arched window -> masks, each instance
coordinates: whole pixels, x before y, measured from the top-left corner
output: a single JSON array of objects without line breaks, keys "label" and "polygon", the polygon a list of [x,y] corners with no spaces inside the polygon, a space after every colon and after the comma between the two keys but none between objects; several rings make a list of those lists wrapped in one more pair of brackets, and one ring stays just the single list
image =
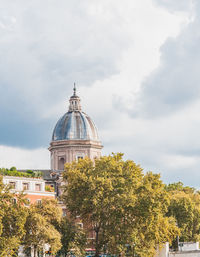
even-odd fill
[{"label": "arched window", "polygon": [[64,157],[60,157],[59,159],[58,168],[60,170],[64,170],[65,158]]}]

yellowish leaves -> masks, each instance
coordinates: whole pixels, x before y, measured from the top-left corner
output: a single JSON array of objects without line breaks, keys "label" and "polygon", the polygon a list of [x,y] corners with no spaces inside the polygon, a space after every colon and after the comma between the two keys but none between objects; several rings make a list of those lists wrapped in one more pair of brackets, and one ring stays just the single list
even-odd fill
[{"label": "yellowish leaves", "polygon": [[165,239],[170,241],[179,233],[174,220],[165,216],[169,203],[169,193],[165,190],[165,186],[160,179],[160,175],[151,173],[144,175],[141,167],[130,160],[126,161],[122,159],[123,154],[119,153],[101,157],[100,159],[96,159],[94,164],[89,158],[68,164],[67,163],[63,178],[67,181],[64,198],[67,207],[70,213],[78,215],[85,221],[89,222],[96,234],[95,246],[97,250],[106,248],[114,253],[118,253],[125,250],[125,245],[134,245],[134,251],[142,256],[153,256],[157,244],[161,244]]}]

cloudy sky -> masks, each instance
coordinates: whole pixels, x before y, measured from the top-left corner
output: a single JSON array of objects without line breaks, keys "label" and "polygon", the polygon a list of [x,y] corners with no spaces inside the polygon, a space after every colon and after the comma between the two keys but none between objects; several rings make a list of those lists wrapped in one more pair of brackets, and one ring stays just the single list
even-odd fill
[{"label": "cloudy sky", "polygon": [[77,83],[79,96],[81,97],[83,110],[90,115],[97,125],[102,142],[104,146],[103,154],[114,152],[123,152],[126,158],[132,159],[143,167],[145,171],[151,170],[161,174],[163,180],[167,183],[181,180],[187,185],[200,187],[200,52],[200,0],[194,0],[92,0],[48,0],[44,1],[38,0],[0,0],[0,167],[7,167],[15,166],[19,168],[49,168],[49,154],[47,149],[49,144],[54,126],[58,119],[68,108],[68,100],[72,92],[73,82]]}]

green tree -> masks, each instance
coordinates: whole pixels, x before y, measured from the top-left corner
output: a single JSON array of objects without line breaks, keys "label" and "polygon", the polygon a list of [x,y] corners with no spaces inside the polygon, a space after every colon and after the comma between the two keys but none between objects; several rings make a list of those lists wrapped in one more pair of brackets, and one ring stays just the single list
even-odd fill
[{"label": "green tree", "polygon": [[142,184],[138,188],[136,193],[137,199],[135,207],[136,210],[135,215],[135,225],[134,239],[135,251],[142,256],[147,257],[155,255],[155,247],[161,245],[167,241],[171,243],[176,236],[179,235],[179,230],[176,225],[176,221],[172,216],[166,217],[166,215],[170,201],[169,194],[165,191],[165,186],[160,179],[160,175],[150,172],[143,176]]},{"label": "green tree", "polygon": [[198,191],[193,188],[186,186],[186,187],[180,182],[178,183],[170,184],[166,186],[166,190],[170,193],[170,204],[168,208],[168,216],[172,216],[175,217],[177,223],[179,228],[180,228],[180,240],[183,241],[200,241],[200,195],[199,191]]},{"label": "green tree", "polygon": [[[13,256],[17,251],[24,235],[25,234],[25,230],[24,225],[26,221],[27,213],[27,208],[24,207],[24,196],[20,194],[16,195],[10,192],[10,188],[9,187],[4,185],[2,181],[2,177],[0,177],[0,256],[2,257],[7,256],[5,257]],[[14,203],[13,198],[15,198],[15,202]]]},{"label": "green tree", "polygon": [[66,257],[70,252],[71,249],[73,249],[73,254],[76,256],[84,256],[85,252],[86,242],[86,235],[83,229],[79,226],[78,225],[75,220],[66,216],[64,217],[63,217],[60,225],[60,229],[62,246],[61,250],[58,252]]},{"label": "green tree", "polygon": [[174,219],[165,217],[165,214],[169,203],[168,194],[164,189],[164,185],[161,181],[158,175],[154,175],[150,173],[144,176],[141,167],[130,160],[126,161],[122,160],[123,155],[119,153],[97,159],[93,162],[88,158],[71,163],[66,165],[63,177],[66,182],[63,198],[66,204],[68,210],[74,217],[79,216],[83,220],[87,227],[91,229],[95,235],[94,246],[96,251],[95,256],[97,257],[102,252],[108,252],[117,254],[121,253],[124,254],[127,250],[127,244],[132,250],[132,255],[137,254],[150,257],[154,255],[156,246],[167,240],[171,241],[178,232]]},{"label": "green tree", "polygon": [[41,205],[35,204],[30,207],[28,216],[26,220],[25,226],[26,232],[24,239],[24,245],[27,252],[30,248],[34,248],[34,257],[36,257],[38,251],[43,251],[45,244],[47,244],[51,247],[51,251],[54,255],[61,247],[61,236],[59,232],[56,228],[61,220],[61,210],[58,206],[56,201],[44,200]]}]

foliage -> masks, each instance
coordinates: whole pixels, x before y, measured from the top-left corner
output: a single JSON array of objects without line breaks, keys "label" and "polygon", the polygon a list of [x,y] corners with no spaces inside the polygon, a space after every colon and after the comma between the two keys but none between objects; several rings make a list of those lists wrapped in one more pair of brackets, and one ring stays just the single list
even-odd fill
[{"label": "foliage", "polygon": [[4,176],[8,176],[25,177],[38,178],[42,177],[42,172],[38,171],[27,170],[26,172],[19,171],[15,168],[17,167],[11,167],[10,169],[4,168],[0,168],[0,175]]},{"label": "foliage", "polygon": [[[24,202],[24,196],[19,194],[15,195],[9,192],[9,187],[3,185],[2,178],[0,178],[0,256],[3,257],[8,257],[12,256],[16,253],[19,246],[21,242],[22,238],[25,233],[24,225],[26,221],[27,213],[27,208],[25,208],[23,204]],[[15,197],[16,201],[16,203],[13,202],[13,197]]]},{"label": "foliage", "polygon": [[52,254],[55,254],[61,247],[61,236],[56,227],[60,224],[62,214],[61,210],[58,206],[56,201],[52,200],[43,200],[40,205],[37,204],[31,205],[25,225],[26,233],[24,239],[24,245],[26,249],[33,247],[34,251],[34,256],[36,256],[36,252],[43,249],[46,244],[50,245]]},{"label": "foliage", "polygon": [[49,185],[45,185],[45,191],[50,192],[54,192],[55,190],[53,189],[55,188]]},{"label": "foliage", "polygon": [[138,188],[136,193],[137,197],[137,201],[135,207],[136,209],[135,226],[135,251],[142,256],[154,256],[155,252],[155,245],[163,245],[161,244],[167,241],[171,243],[176,236],[179,235],[179,229],[177,228],[175,219],[172,217],[166,217],[166,213],[170,202],[169,195],[165,190],[165,186],[160,179],[160,175],[150,172],[143,176],[142,184]]},{"label": "foliage", "polygon": [[175,220],[165,216],[169,202],[168,193],[164,189],[164,185],[161,181],[159,175],[155,175],[151,173],[144,175],[140,166],[129,160],[123,162],[122,154],[118,153],[96,159],[94,164],[89,158],[71,163],[66,165],[63,177],[67,184],[64,188],[64,193],[63,198],[66,204],[68,210],[74,217],[79,216],[83,221],[95,234],[95,239],[93,243],[96,250],[96,257],[101,252],[109,252],[115,254],[125,253],[128,245],[133,249],[134,253],[143,256],[154,256],[156,246],[168,240],[170,241],[178,234],[178,230],[175,224]]},{"label": "foliage", "polygon": [[61,236],[62,247],[61,250],[60,249],[59,254],[66,256],[72,251],[69,250],[73,249],[73,254],[76,256],[84,256],[85,252],[86,242],[86,235],[82,228],[79,226],[78,225],[75,220],[69,218],[69,217],[66,216],[62,218],[62,223],[61,221],[59,232],[60,230]]},{"label": "foliage", "polygon": [[180,234],[180,241],[200,241],[200,193],[193,188],[186,186],[186,187],[180,182],[178,183],[170,184],[165,188],[170,192],[171,198],[170,204],[169,206],[167,215],[170,216],[174,216],[176,219],[177,224],[180,229],[181,233]]},{"label": "foliage", "polygon": [[[0,257],[6,257],[17,256],[18,249],[20,245],[24,245],[27,252],[33,247],[35,256],[37,251],[43,250],[45,244],[47,244],[51,247],[51,251],[54,255],[61,247],[61,232],[62,236],[63,249],[69,248],[67,249],[73,248],[77,256],[82,256],[83,251],[85,244],[85,233],[71,221],[66,218],[62,218],[62,211],[56,200],[43,200],[41,204],[36,204],[30,205],[30,208],[25,207],[26,201],[23,194],[17,194],[13,193],[9,185],[4,185],[0,175]],[[17,201],[12,201],[14,197]],[[15,171],[14,167],[11,171]]]},{"label": "foliage", "polygon": [[195,188],[187,186],[184,186],[182,182],[178,182],[176,183],[171,183],[167,185],[165,185],[165,187],[166,191],[174,193],[172,192],[177,191],[184,192],[190,194],[190,193],[192,194],[196,191]]},{"label": "foliage", "polygon": [[46,218],[46,220],[57,228],[58,228],[62,218],[62,210],[58,205],[58,204],[57,200],[55,200],[43,199],[41,204],[34,204],[32,207],[35,211],[39,213]]}]

